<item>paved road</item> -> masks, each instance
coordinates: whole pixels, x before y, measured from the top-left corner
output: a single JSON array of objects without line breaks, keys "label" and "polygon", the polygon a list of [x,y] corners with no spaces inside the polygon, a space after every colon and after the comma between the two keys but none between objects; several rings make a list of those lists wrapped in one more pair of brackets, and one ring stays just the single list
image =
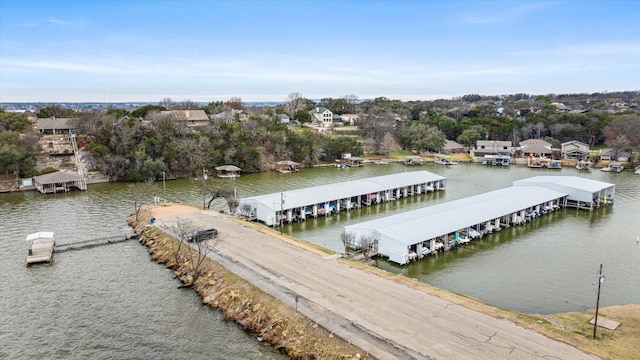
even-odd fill
[{"label": "paved road", "polygon": [[494,318],[441,299],[414,288],[341,263],[330,257],[323,257],[247,226],[236,223],[213,211],[202,211],[197,213],[157,219],[158,226],[165,227],[179,220],[200,228],[216,227],[222,239],[211,257],[271,295],[290,305],[312,320],[379,359],[598,359],[567,344],[552,340],[530,330],[521,327],[508,320]]}]

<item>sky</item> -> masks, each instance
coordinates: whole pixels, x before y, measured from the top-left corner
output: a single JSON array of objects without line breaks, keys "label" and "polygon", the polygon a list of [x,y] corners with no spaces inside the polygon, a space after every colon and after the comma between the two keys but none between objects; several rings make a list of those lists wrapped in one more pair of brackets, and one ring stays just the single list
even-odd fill
[{"label": "sky", "polygon": [[304,1],[234,1],[192,0],[170,1],[109,0],[73,1],[0,0],[0,102],[158,102],[165,98],[180,101],[210,102],[239,97],[244,101],[285,101],[292,92],[310,99],[333,98],[354,95],[361,99],[384,97],[406,101],[456,97],[468,94],[494,95],[524,93],[536,95],[640,90],[640,0],[617,1],[570,0],[564,1],[401,1]]}]

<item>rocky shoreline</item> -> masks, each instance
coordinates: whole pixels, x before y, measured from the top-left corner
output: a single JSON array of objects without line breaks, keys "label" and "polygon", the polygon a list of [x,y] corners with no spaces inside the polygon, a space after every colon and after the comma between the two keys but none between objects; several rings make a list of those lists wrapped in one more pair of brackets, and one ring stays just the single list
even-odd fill
[{"label": "rocky shoreline", "polygon": [[[367,359],[372,358],[362,350],[336,337],[291,308],[280,302],[224,268],[208,257],[196,272],[191,261],[187,260],[189,251],[197,251],[185,246],[177,248],[178,241],[155,227],[149,226],[150,215],[145,210],[136,220],[134,215],[130,216],[129,223],[136,231],[142,244],[146,246],[152,259],[172,270],[184,287],[192,288],[202,298],[203,304],[222,312],[226,319],[236,322],[255,335],[257,340],[271,345],[275,349],[295,359]],[[182,252],[181,256],[176,256],[176,251]]]}]

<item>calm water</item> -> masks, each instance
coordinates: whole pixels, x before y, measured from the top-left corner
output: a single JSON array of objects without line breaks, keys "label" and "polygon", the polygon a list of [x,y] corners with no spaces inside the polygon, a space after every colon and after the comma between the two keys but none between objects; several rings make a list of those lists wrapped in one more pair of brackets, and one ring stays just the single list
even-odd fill
[{"label": "calm water", "polygon": [[[23,265],[28,246],[23,239],[30,232],[45,230],[55,231],[60,241],[80,240],[120,233],[126,230],[126,219],[133,207],[125,184],[99,184],[90,186],[88,191],[43,196],[33,192],[0,195],[0,279],[2,319],[0,323],[0,358],[152,358],[282,359],[287,358],[260,344],[234,324],[224,321],[219,313],[202,306],[192,291],[175,289],[179,284],[165,268],[150,261],[146,249],[134,241],[56,254],[54,264],[30,267]],[[596,171],[584,175],[571,168],[554,171],[534,170],[523,167],[499,168],[470,164],[447,167],[428,165],[412,168],[393,163],[387,166],[368,166],[358,169],[321,168],[304,170],[296,174],[249,174],[233,181],[240,197],[413,170],[427,170],[448,177],[448,190],[287,226],[282,231],[340,252],[343,250],[339,234],[346,225],[509,186],[515,180],[537,175],[577,175],[617,184],[615,206],[593,211],[563,210],[521,227],[511,228],[456,250],[403,267],[379,261],[380,268],[414,277],[430,284],[475,297],[494,305],[524,312],[550,313],[595,308],[597,269],[602,262],[606,278],[601,297],[602,305],[640,303],[640,244],[635,243],[640,231],[640,177],[631,173],[613,174]],[[167,197],[171,200],[202,205],[202,200],[189,180],[166,182]],[[163,195],[162,183],[158,183],[157,195]],[[220,201],[214,205],[221,209],[225,205]]]},{"label": "calm water", "polygon": [[2,312],[0,324],[0,359],[30,359],[34,358],[61,359],[75,358],[80,359],[284,359],[289,358],[259,343],[234,323],[225,321],[219,312],[203,306],[192,290],[178,290],[179,283],[165,267],[150,261],[146,248],[134,241],[54,254],[53,264],[26,267],[24,261],[28,245],[23,239],[29,233],[40,230],[53,230],[61,241],[79,240],[122,233],[127,230],[126,219],[133,206],[125,195],[126,185],[119,184],[91,185],[89,191],[43,196],[33,192],[14,194],[0,194],[0,223],[2,236],[0,240],[0,308]]}]

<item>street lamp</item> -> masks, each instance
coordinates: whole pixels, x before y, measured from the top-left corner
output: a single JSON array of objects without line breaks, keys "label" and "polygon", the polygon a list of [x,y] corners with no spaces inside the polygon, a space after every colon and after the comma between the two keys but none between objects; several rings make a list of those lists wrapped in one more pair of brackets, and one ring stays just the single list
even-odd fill
[{"label": "street lamp", "polygon": [[593,336],[594,340],[596,338],[597,326],[598,315],[599,307],[600,295],[601,285],[604,284],[605,280],[605,276],[603,274],[603,266],[601,263],[600,267],[598,283],[597,300],[595,316],[594,321],[594,325]]}]

